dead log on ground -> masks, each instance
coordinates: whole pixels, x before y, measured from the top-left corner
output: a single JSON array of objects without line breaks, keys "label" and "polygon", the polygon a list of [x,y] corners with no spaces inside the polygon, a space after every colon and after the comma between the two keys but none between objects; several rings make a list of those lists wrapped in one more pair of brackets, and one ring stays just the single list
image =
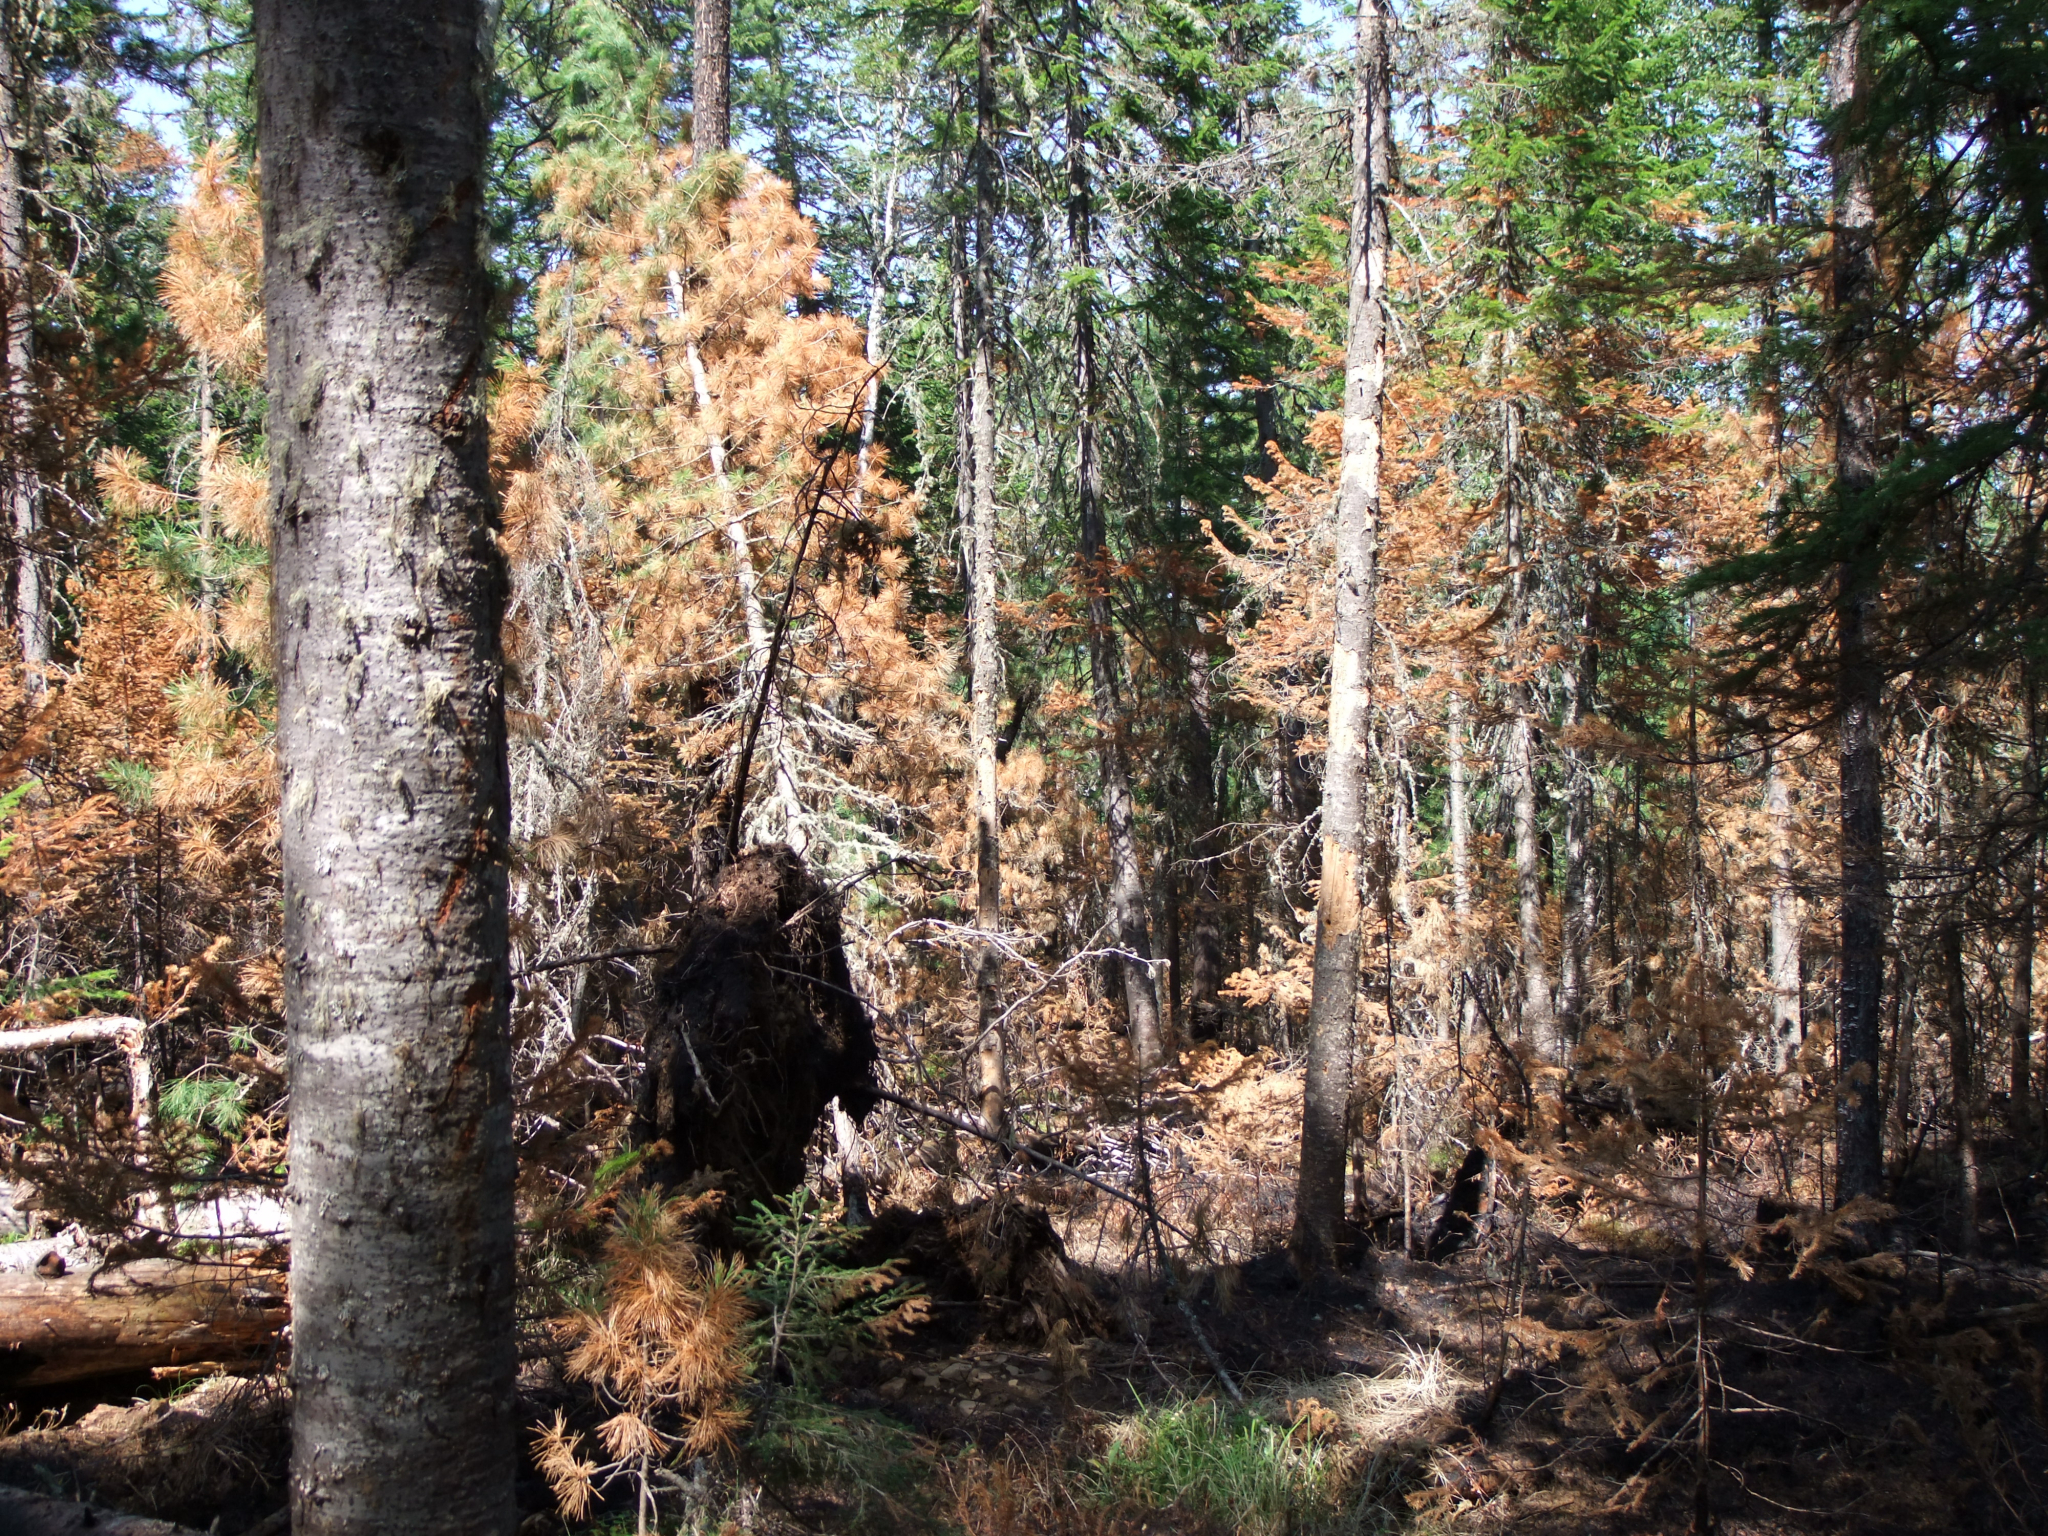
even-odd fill
[{"label": "dead log on ground", "polygon": [[52,1276],[36,1273],[0,1274],[0,1391],[36,1388],[207,1362],[231,1368],[265,1365],[274,1355],[277,1337],[289,1317],[282,1274],[242,1264],[145,1259],[95,1271],[77,1270]]}]

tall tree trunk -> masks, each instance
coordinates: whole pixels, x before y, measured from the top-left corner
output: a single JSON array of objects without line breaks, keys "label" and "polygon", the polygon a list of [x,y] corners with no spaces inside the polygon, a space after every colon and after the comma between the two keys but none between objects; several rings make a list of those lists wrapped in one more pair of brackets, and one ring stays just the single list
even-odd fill
[{"label": "tall tree trunk", "polygon": [[1939,935],[1944,980],[1946,1025],[1948,1030],[1958,1178],[1958,1209],[1955,1238],[1958,1252],[1967,1255],[1975,1253],[1979,1210],[1980,1176],[1976,1130],[1976,1053],[1968,1011],[1961,928],[1955,921],[1945,923]]},{"label": "tall tree trunk", "polygon": [[[1583,1034],[1589,1002],[1591,948],[1598,921],[1598,886],[1592,875],[1590,844],[1594,811],[1593,765],[1582,747],[1569,747],[1566,762],[1569,779],[1566,813],[1564,900],[1560,966],[1559,1007],[1564,1038],[1575,1041]],[[1581,624],[1581,646],[1578,664],[1571,677],[1566,722],[1567,730],[1579,725],[1594,713],[1600,651],[1594,633],[1598,575],[1588,572],[1593,589],[1586,597]]]},{"label": "tall tree trunk", "polygon": [[[2023,1135],[2034,1117],[2032,1029],[2035,951],[2037,943],[2040,842],[2038,830],[2029,839],[2019,867],[2019,907],[2010,1005],[2012,1118],[2015,1129]],[[2030,667],[2025,680],[2025,726],[2028,744],[2024,762],[2024,786],[2034,807],[2042,806],[2042,780],[2038,728],[2038,687]]]},{"label": "tall tree trunk", "polygon": [[1461,690],[1465,679],[1461,670],[1454,675],[1454,686],[1447,703],[1448,810],[1454,930],[1461,973],[1458,988],[1460,1007],[1455,1023],[1445,1026],[1463,1036],[1473,1034],[1479,1021],[1474,971],[1476,960],[1472,920],[1474,901],[1472,876],[1469,780],[1467,760],[1466,701]]},{"label": "tall tree trunk", "polygon": [[692,142],[697,156],[730,151],[731,0],[694,0],[692,43]]},{"label": "tall tree trunk", "polygon": [[1370,654],[1375,613],[1386,350],[1385,305],[1391,160],[1391,11],[1386,0],[1359,0],[1356,16],[1357,79],[1354,114],[1345,406],[1337,506],[1335,622],[1322,824],[1322,849],[1293,1249],[1300,1267],[1309,1273],[1332,1262],[1344,1207],[1343,1190],[1356,997],[1359,990],[1369,812],[1366,737],[1371,697]]},{"label": "tall tree trunk", "polygon": [[[1837,1027],[1841,1071],[1837,1091],[1838,1199],[1878,1195],[1882,1180],[1882,1111],[1877,1090],[1887,881],[1884,867],[1881,742],[1882,673],[1870,632],[1878,597],[1878,572],[1851,561],[1839,573],[1837,597],[1837,705],[1840,718],[1841,975]],[[1826,90],[1834,124],[1830,146],[1835,201],[1830,300],[1835,328],[1828,361],[1829,408],[1835,434],[1835,493],[1845,512],[1869,494],[1877,478],[1880,431],[1871,347],[1877,286],[1874,195],[1867,151],[1855,139],[1865,104],[1863,0],[1837,0],[1830,11]]]},{"label": "tall tree trunk", "polygon": [[51,586],[42,551],[44,532],[44,492],[35,456],[34,329],[32,242],[27,215],[27,190],[31,175],[28,116],[30,83],[24,59],[23,29],[32,24],[14,0],[0,0],[0,321],[6,329],[0,356],[5,368],[6,499],[14,552],[13,613],[25,699],[32,707],[45,697],[52,644]]},{"label": "tall tree trunk", "polygon": [[[1215,1033],[1218,1008],[1217,999],[1224,980],[1225,949],[1221,894],[1214,838],[1221,820],[1216,781],[1216,760],[1210,658],[1198,643],[1188,654],[1189,708],[1184,767],[1191,823],[1200,829],[1191,844],[1197,851],[1193,921],[1187,935],[1185,970],[1186,1017],[1190,1036],[1205,1038]],[[1181,976],[1176,956],[1176,980]]]},{"label": "tall tree trunk", "polygon": [[994,248],[995,172],[994,0],[981,0],[977,13],[976,125],[973,152],[976,239],[972,313],[974,340],[972,371],[973,518],[972,690],[971,751],[975,784],[977,926],[991,937],[980,945],[976,958],[978,1087],[985,1126],[1000,1135],[1009,1124],[1006,1045],[999,1022],[1000,953],[992,937],[1001,924],[1000,810],[998,783],[998,704],[1003,679],[997,627],[996,440],[993,389],[995,366]]},{"label": "tall tree trunk", "polygon": [[900,104],[890,132],[889,170],[882,197],[880,236],[871,257],[869,306],[865,332],[864,358],[871,372],[864,388],[859,447],[852,494],[851,514],[856,521],[861,516],[878,423],[881,368],[884,355],[884,323],[896,238],[901,164],[900,160],[904,110]]},{"label": "tall tree trunk", "polygon": [[[1521,1029],[1540,1059],[1555,1064],[1562,1060],[1544,930],[1544,859],[1539,819],[1536,705],[1528,683],[1518,678],[1509,685],[1509,703],[1513,718],[1507,745],[1517,883],[1517,902],[1523,988]],[[1531,611],[1530,568],[1521,494],[1517,485],[1522,421],[1520,404],[1510,402],[1504,409],[1503,468],[1505,550],[1510,582],[1508,617],[1511,667],[1519,671],[1524,658],[1520,654]]]},{"label": "tall tree trunk", "polygon": [[301,1535],[510,1532],[515,1524],[513,1157],[509,1081],[506,851],[509,816],[500,624],[507,590],[490,484],[482,385],[488,373],[487,279],[481,259],[489,35],[482,1],[259,0],[254,8],[268,339],[286,1009],[291,1031],[293,1530]]},{"label": "tall tree trunk", "polygon": [[1804,1036],[1801,1000],[1801,899],[1797,889],[1795,827],[1791,780],[1779,746],[1769,752],[1766,783],[1766,814],[1770,829],[1771,894],[1770,899],[1768,977],[1771,995],[1771,1049],[1773,1065],[1779,1072],[1789,1069]]},{"label": "tall tree trunk", "polygon": [[[1159,1065],[1166,1054],[1152,956],[1127,744],[1128,721],[1122,695],[1121,664],[1110,603],[1097,423],[1100,396],[1092,305],[1092,207],[1086,150],[1088,125],[1078,78],[1068,83],[1068,224],[1077,276],[1073,288],[1077,417],[1077,485],[1081,574],[1087,590],[1088,636],[1094,711],[1101,730],[1102,807],[1110,857],[1109,918],[1117,945],[1128,953],[1120,962],[1133,1060],[1142,1071]],[[1082,23],[1077,0],[1070,0],[1067,12],[1072,66],[1078,74]]]},{"label": "tall tree trunk", "polygon": [[1467,932],[1473,909],[1468,771],[1466,752],[1465,702],[1462,692],[1452,691],[1447,702],[1448,811],[1453,903],[1461,943],[1469,936]]}]

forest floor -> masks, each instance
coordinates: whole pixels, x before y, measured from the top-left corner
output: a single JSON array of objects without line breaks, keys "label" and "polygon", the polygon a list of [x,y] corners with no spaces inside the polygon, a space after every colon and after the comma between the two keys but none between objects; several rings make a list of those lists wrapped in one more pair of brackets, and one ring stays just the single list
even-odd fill
[{"label": "forest floor", "polygon": [[[2042,1414],[2048,1271],[2014,1257],[1965,1263],[1926,1249],[1799,1261],[1792,1252],[1754,1254],[1748,1278],[1726,1262],[1711,1266],[1704,1340],[1695,1330],[1690,1255],[1636,1253],[1574,1239],[1540,1217],[1513,1239],[1524,1257],[1518,1280],[1496,1241],[1437,1265],[1379,1253],[1376,1278],[1341,1277],[1305,1290],[1278,1254],[1199,1279],[1188,1309],[1249,1406],[1235,1409],[1185,1314],[1155,1290],[1116,1296],[1106,1336],[1033,1342],[999,1336],[974,1306],[945,1306],[891,1350],[851,1359],[784,1432],[813,1442],[754,1471],[759,1496],[721,1509],[721,1520],[764,1532],[882,1529],[1194,1533],[1252,1530],[1662,1532],[1692,1529],[1702,1489],[1715,1529],[1731,1534],[2048,1530],[2048,1422]],[[0,1440],[0,1480],[226,1533],[254,1528],[282,1503],[287,1413],[277,1381],[220,1377],[152,1397],[48,1413]],[[537,1477],[526,1488],[530,1534],[557,1529]],[[837,1434],[845,1442],[840,1463],[816,1453]],[[1702,1357],[1709,1437],[1699,1436]]]},{"label": "forest floor", "polygon": [[[1238,1224],[1166,1288],[1128,1201],[1012,1167],[961,1171],[958,1147],[925,1145],[925,1176],[898,1162],[898,1198],[862,1239],[861,1263],[902,1255],[925,1297],[916,1326],[857,1349],[835,1349],[823,1374],[802,1385],[768,1372],[744,1394],[751,1419],[738,1457],[685,1469],[664,1485],[665,1530],[961,1532],[971,1536],[1514,1531],[1516,1536],[1716,1530],[1731,1535],[2048,1531],[2048,1186],[2039,1159],[2012,1145],[1987,1147],[1984,1221],[1970,1259],[1942,1251],[1944,1169],[1926,1157],[1876,1246],[1812,1212],[1764,1213],[1713,1247],[1702,1272],[1669,1216],[1634,1221],[1539,1179],[1518,1199],[1504,1176],[1471,1244],[1439,1264],[1402,1256],[1397,1203],[1347,1270],[1304,1287],[1281,1247],[1289,1121],[1298,1113],[1298,1074],[1231,1053],[1165,1109],[1152,1177],[1189,1179],[1168,1220],[1197,1224],[1196,1177],[1210,1169],[1206,1206]],[[276,1375],[148,1384],[19,1404],[0,1439],[0,1482],[232,1535],[281,1529],[289,1407]],[[560,1407],[594,1425],[589,1390],[566,1382],[543,1328],[529,1334],[524,1412],[536,1427]],[[635,1529],[626,1487],[591,1521],[565,1526],[537,1469],[522,1481],[523,1536]]]}]

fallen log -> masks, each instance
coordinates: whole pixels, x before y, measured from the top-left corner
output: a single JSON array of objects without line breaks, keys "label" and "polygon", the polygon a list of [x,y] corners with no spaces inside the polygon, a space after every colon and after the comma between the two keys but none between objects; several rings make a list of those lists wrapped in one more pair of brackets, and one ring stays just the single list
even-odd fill
[{"label": "fallen log", "polygon": [[190,1528],[150,1518],[120,1514],[87,1505],[58,1500],[7,1487],[0,1487],[0,1536],[66,1536],[90,1532],[94,1536],[200,1536]]},{"label": "fallen log", "polygon": [[51,1275],[35,1272],[0,1274],[0,1390],[36,1388],[208,1362],[231,1368],[265,1365],[274,1357],[277,1338],[289,1317],[282,1273],[238,1263],[143,1259],[95,1270],[77,1269]]}]

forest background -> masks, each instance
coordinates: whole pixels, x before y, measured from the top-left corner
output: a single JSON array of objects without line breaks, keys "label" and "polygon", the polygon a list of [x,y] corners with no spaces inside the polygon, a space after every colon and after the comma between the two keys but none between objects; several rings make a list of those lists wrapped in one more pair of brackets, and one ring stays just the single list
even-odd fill
[{"label": "forest background", "polygon": [[[506,561],[518,1133],[527,1211],[575,1209],[626,1143],[653,968],[736,847],[784,843],[842,900],[852,980],[881,1032],[884,1087],[1056,1145],[1079,1167],[1146,1177],[1145,1096],[1225,1064],[1296,1095],[1311,1042],[1353,205],[1351,20],[1264,0],[982,6],[734,5],[730,155],[694,153],[693,12],[622,0],[511,3],[499,20],[488,249],[498,292],[490,419]],[[1410,1250],[1468,1148],[1579,1179],[1575,1219],[1652,1222],[1719,1156],[1729,1245],[1758,1213],[1898,1210],[1960,1254],[2021,1235],[2043,1154],[2034,979],[2041,836],[2042,527],[2046,30],[2031,6],[1878,0],[1820,11],[1659,0],[1410,7],[1393,42],[1384,454],[1366,709],[1362,966],[1341,1042],[1341,1150],[1350,1220]],[[0,1024],[34,1029],[116,1012],[145,1038],[8,1055],[14,1163],[54,1210],[119,1226],[196,1187],[274,1179],[286,1139],[258,185],[245,11],[5,3],[0,112],[9,658],[0,698]],[[1187,1190],[1227,1257],[1316,1248],[1279,1173]],[[873,1178],[908,1199],[958,1178],[963,1151],[884,1106]],[[1708,1149],[1715,1113],[1746,1140]],[[838,1180],[846,1130],[819,1150]]]}]

